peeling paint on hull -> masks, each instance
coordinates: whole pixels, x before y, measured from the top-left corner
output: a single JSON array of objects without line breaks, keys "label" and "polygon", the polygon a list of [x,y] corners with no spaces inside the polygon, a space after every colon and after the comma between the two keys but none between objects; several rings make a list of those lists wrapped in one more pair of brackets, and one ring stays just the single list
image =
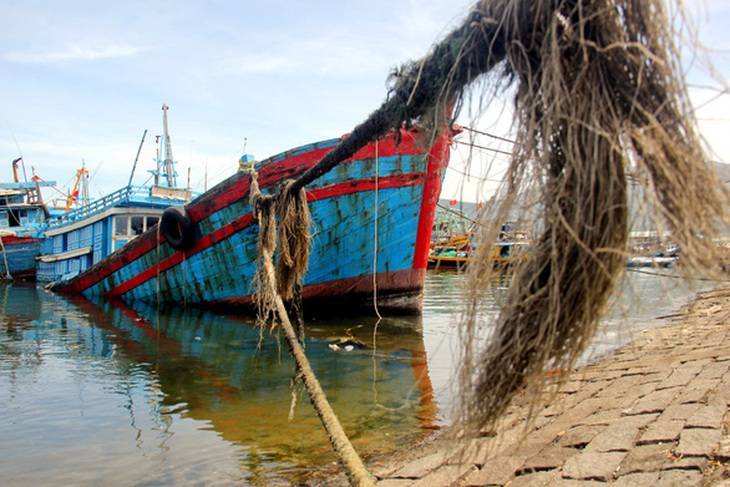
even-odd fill
[{"label": "peeling paint on hull", "polygon": [[[428,150],[422,147],[415,131],[401,131],[402,142],[397,147],[392,137],[369,144],[345,162],[307,187],[307,197],[313,222],[309,269],[302,285],[307,313],[347,309],[351,311],[373,310],[373,294],[377,294],[378,304],[389,311],[411,313],[419,311],[434,214],[444,170],[448,162],[450,137],[444,132]],[[195,224],[195,244],[185,251],[175,251],[154,228],[134,240],[121,249],[69,281],[56,285],[54,289],[62,292],[174,305],[217,306],[250,309],[254,290],[252,282],[255,271],[258,228],[252,219],[248,198],[251,176],[239,172],[188,204],[185,210]],[[270,158],[257,166],[259,183],[263,191],[274,192],[282,181],[296,177],[321,159],[340,139],[335,139],[301,147]]]}]

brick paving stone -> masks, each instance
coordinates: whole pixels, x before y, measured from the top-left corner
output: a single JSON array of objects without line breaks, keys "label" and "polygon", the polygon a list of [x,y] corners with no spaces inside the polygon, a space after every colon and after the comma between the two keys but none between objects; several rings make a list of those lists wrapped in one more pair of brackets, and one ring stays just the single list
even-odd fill
[{"label": "brick paving stone", "polygon": [[581,376],[587,381],[594,382],[600,385],[600,389],[607,386],[615,380],[623,375],[623,370],[608,371],[605,367],[593,366],[588,366]]},{"label": "brick paving stone", "polygon": [[583,391],[588,387],[590,387],[591,382],[582,380],[578,374],[574,374],[574,376],[569,379],[564,383],[560,385],[560,391],[564,393],[571,394],[575,394],[579,393]]},{"label": "brick paving stone", "polygon": [[685,388],[681,394],[677,397],[677,402],[684,404],[689,403],[695,403],[702,402],[720,385],[720,381],[715,379],[716,380],[695,380]]},{"label": "brick paving stone", "polygon": [[[550,416],[555,416],[568,413],[573,415],[577,414],[581,414],[584,416],[591,414],[599,409],[605,403],[605,399],[601,399],[597,397],[590,397],[583,400],[569,401],[561,402],[561,403],[550,406],[547,410]],[[581,409],[577,412],[572,410],[577,407]]]},{"label": "brick paving stone", "polygon": [[700,405],[695,403],[688,404],[670,404],[661,414],[658,420],[681,420],[683,421],[694,414],[700,407]]},{"label": "brick paving stone", "polygon": [[667,379],[670,373],[669,371],[658,371],[647,369],[642,375],[641,383],[644,384],[657,384],[657,385]]},{"label": "brick paving stone", "polygon": [[664,464],[668,462],[672,445],[662,444],[651,444],[653,445],[637,446],[631,450],[621,464],[616,472],[618,476],[621,476],[634,473],[651,472],[657,472],[661,470]]},{"label": "brick paving stone", "polygon": [[627,376],[624,376],[617,378],[609,385],[596,394],[595,396],[603,399],[608,398],[614,400],[623,396],[633,390],[638,386],[643,384],[641,381],[641,377],[636,375],[631,375]]},{"label": "brick paving stone", "polygon": [[721,352],[720,352],[715,345],[697,345],[687,352],[683,359],[690,361],[704,361],[709,362],[715,360]]},{"label": "brick paving stone", "polygon": [[520,426],[516,426],[508,430],[499,434],[498,436],[484,440],[480,454],[477,458],[477,463],[483,463],[498,453],[504,454],[517,448],[525,438],[527,433],[524,427]]},{"label": "brick paving stone", "polygon": [[641,473],[635,473],[627,475],[623,475],[613,482],[609,484],[612,487],[642,487],[655,486],[660,474],[659,472],[643,472]]},{"label": "brick paving stone", "polygon": [[411,484],[412,487],[448,487],[452,485],[461,478],[467,476],[472,469],[476,468],[471,465],[449,465],[434,471],[419,479]]},{"label": "brick paving stone", "polygon": [[699,379],[721,379],[723,375],[727,372],[729,367],[730,367],[730,363],[724,361],[720,362],[715,361],[705,366],[701,373],[696,377]]},{"label": "brick paving stone", "polygon": [[526,437],[523,442],[516,446],[512,453],[518,456],[524,456],[527,458],[531,457],[555,442],[559,438],[562,431],[559,424],[555,424],[537,431],[533,432]]},{"label": "brick paving stone", "polygon": [[717,404],[702,405],[692,416],[687,419],[686,424],[687,428],[720,428],[728,407]]},{"label": "brick paving stone", "polygon": [[629,400],[631,404],[642,398],[656,391],[658,386],[659,382],[646,382],[648,383],[638,384],[634,387],[628,391],[622,396],[618,399],[622,402],[626,403]]},{"label": "brick paving stone", "polygon": [[567,460],[563,467],[563,477],[568,479],[585,480],[597,480],[606,481],[610,480],[627,454],[626,452],[610,452],[606,453],[585,451],[580,454],[572,457]]},{"label": "brick paving stone", "polygon": [[402,468],[397,470],[389,475],[389,477],[396,478],[419,478],[424,476],[429,472],[445,464],[447,456],[444,452],[437,452],[418,459],[410,463],[408,463]]},{"label": "brick paving stone", "polygon": [[699,456],[708,454],[718,446],[722,437],[720,430],[712,429],[697,428],[689,429],[685,428],[681,434],[679,443],[675,451],[676,455],[682,455]]},{"label": "brick paving stone", "polygon": [[612,424],[603,432],[596,437],[586,446],[585,451],[592,452],[629,451],[633,446],[640,433],[640,430],[657,418],[659,414],[647,414],[645,415],[628,416],[621,418]]},{"label": "brick paving stone", "polygon": [[718,448],[714,455],[721,460],[726,461],[730,460],[730,438],[726,437],[721,440]]},{"label": "brick paving stone", "polygon": [[678,420],[664,420],[660,417],[655,422],[648,426],[637,441],[637,445],[644,445],[648,444],[677,442],[685,424],[684,421]]},{"label": "brick paving stone", "polygon": [[702,472],[691,470],[667,470],[660,473],[659,478],[653,486],[656,487],[700,487],[704,485],[704,478]]},{"label": "brick paving stone", "polygon": [[586,417],[592,414],[599,409],[604,401],[596,400],[596,398],[589,398],[571,408],[551,422],[549,426],[555,437],[572,426],[579,423]]},{"label": "brick paving stone", "polygon": [[564,447],[584,447],[599,434],[607,428],[607,425],[586,425],[582,424],[566,431],[560,438],[557,444]]},{"label": "brick paving stone", "polygon": [[701,456],[685,456],[673,461],[668,462],[663,466],[663,470],[670,470],[674,469],[687,470],[698,470],[704,472],[708,468],[709,462],[708,458]]},{"label": "brick paving stone", "polygon": [[526,460],[517,472],[518,475],[525,473],[540,471],[550,470],[562,467],[566,460],[571,457],[580,453],[579,449],[563,447],[553,444],[547,446],[536,454]]},{"label": "brick paving stone", "polygon": [[674,370],[674,372],[667,379],[657,386],[657,390],[666,389],[670,389],[674,387],[678,387],[685,386],[702,371],[703,364],[696,362],[685,362]]},{"label": "brick paving stone", "polygon": [[469,475],[462,484],[466,485],[503,485],[510,481],[526,460],[526,457],[505,456],[501,456],[488,462],[477,471]]},{"label": "brick paving stone", "polygon": [[728,373],[724,374],[722,378],[720,383],[717,388],[714,392],[712,399],[716,402],[723,402],[727,405],[730,405],[730,370]]},{"label": "brick paving stone", "polygon": [[673,387],[675,388],[658,390],[649,394],[636,403],[631,409],[632,414],[658,413],[663,412],[666,408],[682,390],[678,387]]},{"label": "brick paving stone", "polygon": [[397,479],[385,479],[377,482],[377,487],[408,487],[413,484],[413,480]]},{"label": "brick paving stone", "polygon": [[611,424],[621,417],[623,416],[624,410],[623,408],[619,409],[601,409],[583,419],[577,424],[591,426],[607,425]]},{"label": "brick paving stone", "polygon": [[[487,460],[497,455],[500,450],[494,446],[498,440],[495,436],[491,438],[479,438],[468,440],[466,444],[459,446],[462,450],[464,458],[471,458],[478,462],[482,463]],[[447,462],[451,460],[453,453],[447,456]],[[453,451],[457,449],[454,447],[448,449]]]},{"label": "brick paving stone", "polygon": [[550,471],[538,472],[519,476],[509,483],[509,487],[548,487],[556,485],[560,485],[559,483],[561,476],[560,472],[555,470]]}]

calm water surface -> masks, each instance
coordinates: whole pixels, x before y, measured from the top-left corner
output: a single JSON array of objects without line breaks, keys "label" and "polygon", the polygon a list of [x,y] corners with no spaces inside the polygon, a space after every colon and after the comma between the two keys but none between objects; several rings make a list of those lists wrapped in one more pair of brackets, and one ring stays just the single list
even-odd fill
[{"label": "calm water surface", "polygon": [[[312,411],[305,392],[290,386],[293,368],[285,343],[267,332],[262,335],[249,318],[191,310],[161,313],[151,308],[130,308],[120,303],[96,303],[59,296],[33,286],[0,284],[0,473],[4,485],[22,486],[41,485],[289,485],[305,481],[313,472],[336,461],[316,415]],[[458,324],[463,276],[450,272],[428,272],[423,316],[377,320],[370,318],[308,321],[306,350],[326,394],[356,448],[365,458],[395,449],[432,434],[449,420],[454,369],[459,353]],[[629,340],[638,330],[661,323],[654,317],[670,313],[689,300],[699,287],[689,290],[678,280],[630,272],[585,361],[606,353]],[[485,297],[480,323],[487,334],[495,312],[494,299]]]}]

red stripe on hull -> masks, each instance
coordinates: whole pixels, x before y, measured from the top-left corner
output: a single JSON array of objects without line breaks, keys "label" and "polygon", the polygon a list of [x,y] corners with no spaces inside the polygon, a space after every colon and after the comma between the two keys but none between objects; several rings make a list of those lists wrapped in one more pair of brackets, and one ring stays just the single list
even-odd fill
[{"label": "red stripe on hull", "polygon": [[[267,188],[274,184],[297,176],[320,161],[333,147],[326,147],[288,156],[286,152],[281,158],[277,157],[276,162],[265,163],[258,172],[259,184],[262,189]],[[232,185],[222,184],[220,191],[212,190],[200,198],[189,210],[189,214],[194,221],[199,221],[209,216],[219,210],[247,196],[250,188],[249,178],[242,174],[237,174],[228,179]],[[377,141],[379,158],[394,155],[414,155],[422,153],[422,149],[418,148],[417,132],[401,130],[401,142],[397,146],[393,137]],[[345,162],[353,160],[368,159],[374,159],[376,155],[375,144],[368,144]]]},{"label": "red stripe on hull", "polygon": [[[324,314],[354,314],[374,311],[373,294],[373,275],[368,275],[305,286],[302,291],[302,296],[306,310],[317,310]],[[422,291],[425,269],[412,269],[386,273],[377,274],[378,310],[406,314],[421,312]],[[206,302],[206,307],[254,310],[253,295]]]},{"label": "red stripe on hull", "polygon": [[[113,297],[120,296],[147,281],[177,265],[187,258],[212,246],[224,239],[248,227],[252,222],[252,214],[246,214],[206,236],[201,237],[192,248],[185,252],[180,251],[167,258],[160,261],[159,265],[154,265],[105,293],[104,297]],[[338,197],[356,192],[371,191],[375,189],[376,184],[374,179],[369,179],[339,184],[317,189],[307,193],[307,198],[309,202]],[[154,250],[155,246],[143,245],[132,251],[125,253],[127,258],[121,262],[117,261],[100,271],[88,276],[88,282],[96,281],[81,289],[92,286],[133,260],[141,257],[150,250]],[[404,187],[419,184],[423,179],[423,174],[416,173],[382,178],[377,182],[380,189]],[[83,286],[88,283],[84,282],[79,285]],[[150,241],[155,242],[151,238],[147,237]],[[78,281],[86,281],[85,278]]]},{"label": "red stripe on hull", "polygon": [[202,237],[187,251],[179,251],[155,265],[138,274],[133,278],[126,281],[104,294],[105,297],[115,297],[123,294],[154,277],[159,273],[162,273],[179,264],[185,259],[202,251],[212,246],[233,234],[244,229],[250,225],[252,221],[252,214],[247,214],[235,220],[229,224],[209,234]]},{"label": "red stripe on hull", "polygon": [[17,245],[25,245],[33,243],[38,243],[39,239],[31,237],[20,237],[8,235],[3,235],[0,239],[6,248]]}]

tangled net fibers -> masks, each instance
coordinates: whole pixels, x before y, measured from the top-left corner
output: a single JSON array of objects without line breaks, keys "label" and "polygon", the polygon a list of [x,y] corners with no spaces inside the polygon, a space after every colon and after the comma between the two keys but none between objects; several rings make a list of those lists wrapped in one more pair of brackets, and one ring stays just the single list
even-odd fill
[{"label": "tangled net fibers", "polygon": [[[682,247],[684,265],[694,269],[711,269],[718,261],[713,239],[728,200],[725,189],[718,184],[704,154],[691,117],[670,24],[661,0],[534,1],[482,2],[476,7],[486,12],[481,24],[498,25],[505,43],[496,48],[505,54],[506,64],[501,76],[516,84],[517,136],[501,205],[494,207],[483,241],[492,241],[519,193],[528,185],[538,188],[537,209],[541,233],[534,243],[531,256],[515,275],[488,343],[481,350],[465,349],[461,368],[460,420],[465,432],[489,428],[519,391],[544,381],[548,369],[570,369],[591,340],[616,282],[625,266],[628,234],[627,173],[638,174],[659,210],[658,221],[666,221],[676,242]],[[463,319],[466,344],[477,342],[477,304],[491,268],[491,245],[483,245],[470,272],[470,295]]]}]

